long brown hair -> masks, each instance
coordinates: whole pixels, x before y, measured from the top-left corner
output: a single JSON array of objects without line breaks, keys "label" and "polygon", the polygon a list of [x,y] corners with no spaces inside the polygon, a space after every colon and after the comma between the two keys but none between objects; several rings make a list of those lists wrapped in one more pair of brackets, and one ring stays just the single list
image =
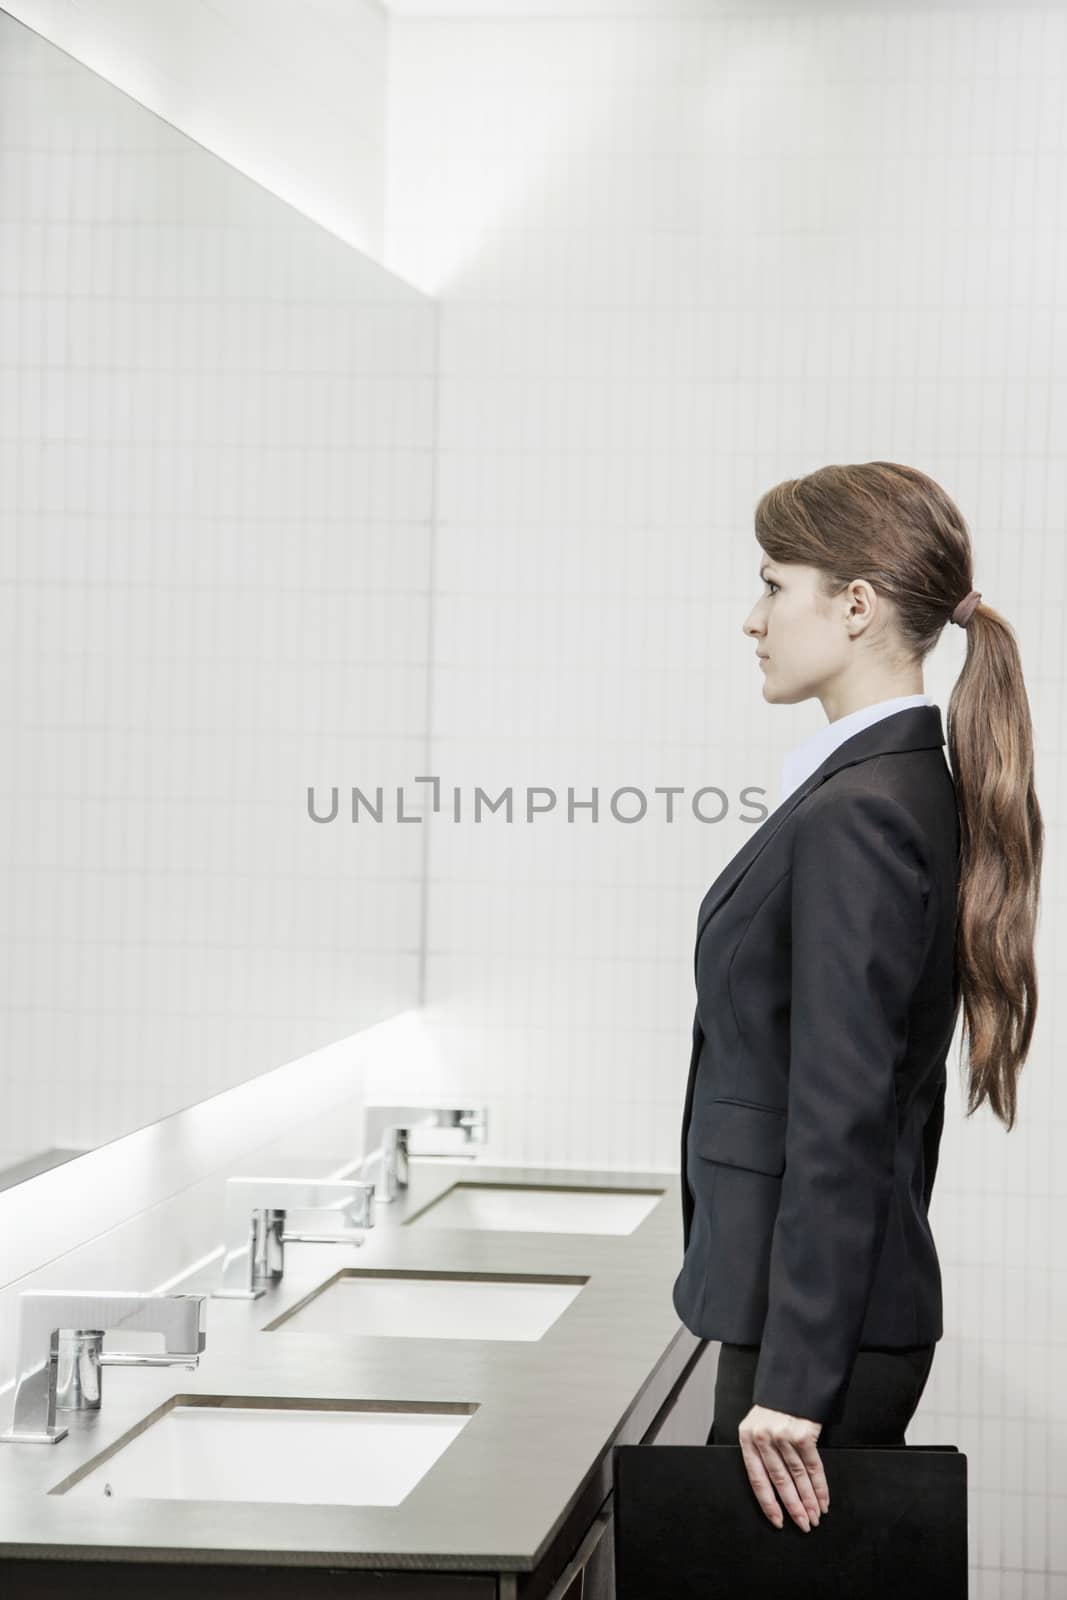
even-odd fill
[{"label": "long brown hair", "polygon": [[[981,601],[967,624],[966,660],[949,699],[946,734],[960,821],[960,872],[955,955],[969,1056],[968,1116],[986,1100],[1010,1132],[1015,1120],[1017,1079],[1031,1044],[1038,994],[1034,947],[1045,831],[1035,791],[1031,715],[1016,638],[1005,618]],[[901,662],[921,663],[938,639],[954,608],[973,587],[971,540],[965,521],[949,495],[923,472],[896,463],[879,461],[852,465],[829,465],[771,488],[759,499],[754,516],[757,542],[773,560],[817,567],[827,598],[858,577],[895,605]]]}]

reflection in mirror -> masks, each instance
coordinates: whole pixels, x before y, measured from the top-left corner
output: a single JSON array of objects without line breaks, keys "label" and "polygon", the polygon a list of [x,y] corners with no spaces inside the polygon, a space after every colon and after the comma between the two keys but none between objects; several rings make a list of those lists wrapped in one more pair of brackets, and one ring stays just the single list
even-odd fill
[{"label": "reflection in mirror", "polygon": [[[436,305],[237,172],[21,24],[0,12],[0,301],[4,370],[0,399],[4,672],[4,1072],[0,1108],[0,1188],[365,1027],[417,1001],[423,828],[350,818],[351,787],[388,797],[424,767]],[[313,822],[308,790],[325,816],[334,786],[342,796],[336,821]]]}]

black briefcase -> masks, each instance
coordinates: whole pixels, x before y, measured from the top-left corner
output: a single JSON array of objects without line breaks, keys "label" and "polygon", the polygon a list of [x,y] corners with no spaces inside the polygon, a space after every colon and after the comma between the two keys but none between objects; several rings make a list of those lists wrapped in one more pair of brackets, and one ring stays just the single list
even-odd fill
[{"label": "black briefcase", "polygon": [[615,1577],[617,1600],[714,1600],[736,1596],[748,1600],[887,1600],[890,1596],[912,1600],[966,1600],[968,1590],[967,1459],[955,1446],[907,1446],[896,1448],[819,1447],[830,1496],[830,1511],[806,1534],[783,1509],[783,1528],[774,1528],[761,1509],[750,1485],[739,1445],[630,1445],[613,1447]]}]

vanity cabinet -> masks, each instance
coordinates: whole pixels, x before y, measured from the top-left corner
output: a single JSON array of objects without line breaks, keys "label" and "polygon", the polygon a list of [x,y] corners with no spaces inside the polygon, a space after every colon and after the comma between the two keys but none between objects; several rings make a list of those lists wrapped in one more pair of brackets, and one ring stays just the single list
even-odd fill
[{"label": "vanity cabinet", "polygon": [[436,1574],[300,1567],[147,1563],[102,1563],[0,1560],[0,1592],[6,1600],[43,1600],[62,1595],[74,1600],[208,1600],[327,1600],[448,1600],[500,1600],[495,1575]]},{"label": "vanity cabinet", "polygon": [[[698,1339],[679,1323],[670,1299],[680,1248],[678,1175],[412,1163],[410,1191],[368,1233],[355,1259],[346,1244],[294,1242],[282,1277],[255,1300],[209,1298],[200,1367],[180,1373],[159,1366],[109,1371],[101,1409],[90,1416],[69,1413],[69,1435],[54,1445],[0,1443],[0,1595],[9,1600],[64,1594],[122,1600],[258,1600],[344,1596],[346,1600],[614,1600],[613,1446],[704,1443],[711,1425],[717,1347]],[[219,1494],[217,1481],[145,1499],[142,1480],[107,1483],[105,1500],[81,1489],[107,1460],[176,1407],[443,1412],[465,1416],[464,1425],[408,1491],[342,1504]],[[430,1323],[408,1336],[382,1334],[356,1320],[317,1329],[300,1310],[360,1272],[376,1279],[489,1281],[545,1286],[556,1314],[536,1336],[442,1334]],[[155,1240],[171,1225],[187,1259],[203,1263],[217,1234],[220,1181],[212,1178],[202,1201],[179,1185],[175,1198],[1,1288],[11,1302],[23,1286],[93,1290],[118,1282],[133,1290],[159,1282]],[[472,1201],[483,1184],[510,1205],[516,1190],[537,1190],[546,1203],[574,1191],[578,1216],[601,1220],[604,1196],[618,1194],[628,1226],[537,1230],[523,1210],[505,1226],[480,1225]],[[219,1269],[213,1262],[180,1275],[182,1293],[213,1295]],[[441,1227],[418,1223],[453,1188],[468,1211]],[[121,1148],[106,1155],[120,1181]],[[280,1178],[293,1170],[279,1157],[271,1165]],[[144,1263],[144,1283],[128,1263]]]},{"label": "vanity cabinet", "polygon": [[598,1515],[578,1550],[550,1591],[548,1600],[614,1600],[615,1592],[614,1573],[613,1518],[610,1503]]},{"label": "vanity cabinet", "polygon": [[[140,1600],[149,1593],[156,1600],[188,1600],[192,1591],[199,1600],[327,1600],[334,1596],[355,1600],[615,1600],[613,1500],[610,1493],[561,1571],[553,1555],[534,1573],[448,1573],[366,1569],[141,1562],[40,1561],[0,1558],[0,1592],[6,1600],[37,1600],[60,1593],[84,1596],[107,1595],[109,1600]],[[712,1421],[718,1344],[700,1343],[639,1442],[650,1444],[704,1444]]]}]

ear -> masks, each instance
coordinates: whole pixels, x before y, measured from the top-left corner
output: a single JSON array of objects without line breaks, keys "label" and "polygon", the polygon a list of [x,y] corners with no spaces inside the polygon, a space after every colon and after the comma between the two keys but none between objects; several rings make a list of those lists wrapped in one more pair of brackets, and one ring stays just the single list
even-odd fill
[{"label": "ear", "polygon": [[859,578],[850,581],[843,594],[847,605],[847,614],[846,618],[851,634],[856,635],[872,624],[875,615],[879,598],[873,588],[867,580]]}]

